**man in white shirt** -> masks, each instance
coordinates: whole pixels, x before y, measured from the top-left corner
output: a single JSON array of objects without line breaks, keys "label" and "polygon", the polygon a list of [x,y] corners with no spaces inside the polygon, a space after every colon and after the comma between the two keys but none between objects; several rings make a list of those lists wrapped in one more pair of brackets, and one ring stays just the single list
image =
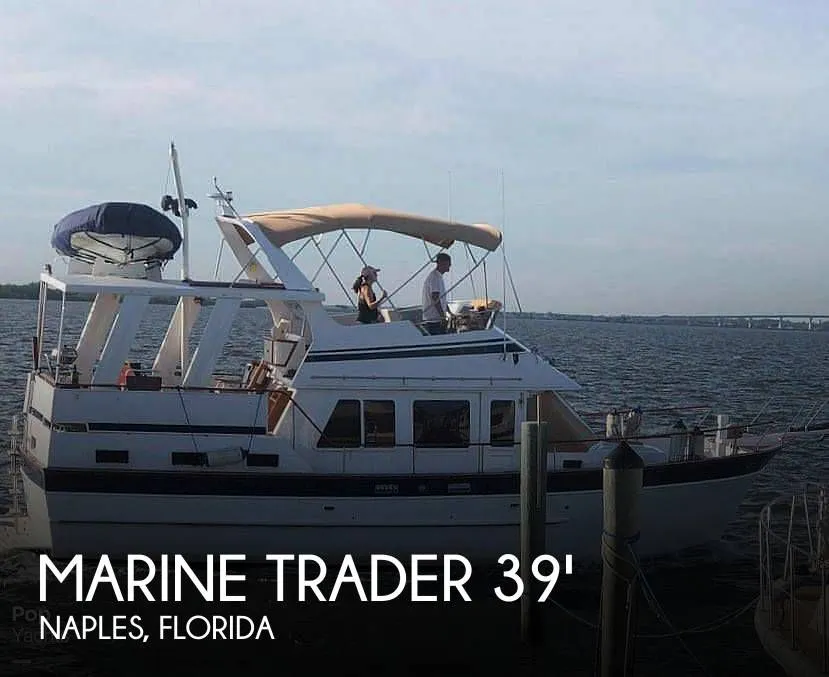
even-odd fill
[{"label": "man in white shirt", "polygon": [[449,271],[451,264],[451,257],[444,252],[440,252],[435,258],[436,267],[429,273],[424,282],[422,294],[422,312],[423,326],[429,334],[441,334],[446,333],[446,314],[448,310],[443,274]]}]

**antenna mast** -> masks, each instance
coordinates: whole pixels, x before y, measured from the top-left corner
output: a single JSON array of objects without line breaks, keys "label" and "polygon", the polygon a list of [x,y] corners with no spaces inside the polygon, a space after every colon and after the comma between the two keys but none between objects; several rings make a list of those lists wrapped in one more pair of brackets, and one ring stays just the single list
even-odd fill
[{"label": "antenna mast", "polygon": [[[189,200],[185,197],[181,178],[177,151],[174,142],[170,143],[170,154],[178,198],[175,202],[166,195],[162,200],[162,207],[165,211],[170,208],[175,215],[180,217],[182,222],[182,259],[181,280],[188,283],[190,278],[189,269],[189,248],[188,227],[189,211],[190,207],[197,208],[195,201]],[[181,296],[180,303],[179,350],[180,354],[180,377],[183,384],[187,371],[187,366],[189,359],[189,349],[187,332],[188,322],[188,316],[187,297]]]},{"label": "antenna mast", "polygon": [[189,245],[188,230],[189,208],[183,189],[180,172],[177,151],[173,142],[171,140],[170,149],[170,153],[177,193],[179,210],[182,223],[182,262],[181,279],[185,281],[189,280]]},{"label": "antenna mast", "polygon": [[448,209],[448,221],[452,223],[452,172],[450,169],[448,172],[448,193],[447,195],[448,201],[447,205]]},{"label": "antenna mast", "polygon": [[505,236],[504,231],[506,218],[505,201],[505,190],[504,173],[503,168],[500,171],[501,214],[501,224],[502,238],[501,242],[502,260],[502,275],[503,297],[503,331],[504,351],[503,356],[506,360],[506,333],[507,311],[506,276]]}]

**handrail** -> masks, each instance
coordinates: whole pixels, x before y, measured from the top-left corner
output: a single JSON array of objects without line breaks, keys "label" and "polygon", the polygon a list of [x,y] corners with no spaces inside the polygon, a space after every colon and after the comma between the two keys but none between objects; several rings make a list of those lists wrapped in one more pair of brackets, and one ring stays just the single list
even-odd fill
[{"label": "handrail", "polygon": [[[259,395],[263,393],[277,392],[284,394],[287,386],[279,384],[275,387],[257,388],[223,388],[216,386],[198,386],[160,385],[154,392],[180,393],[185,392],[201,392],[244,393],[250,395]],[[123,384],[66,384],[54,383],[43,373],[37,374],[55,388],[75,389],[124,390]],[[550,444],[563,445],[619,441],[614,438],[609,438],[603,433],[597,433],[589,437],[548,440]],[[672,438],[672,432],[661,430],[653,433],[637,433],[626,437],[628,442],[666,441]],[[768,426],[759,436],[759,440],[752,445],[751,453],[764,453],[760,446],[767,436],[775,434]],[[718,432],[729,429],[714,426],[707,428],[701,428],[696,431],[706,437],[711,437]],[[702,459],[688,458],[683,462],[713,461],[716,457],[707,457]],[[347,377],[352,380],[372,380],[386,377]],[[422,378],[429,380],[440,380],[440,377],[406,377],[407,381]],[[470,378],[469,381],[494,380],[490,377]],[[780,446],[784,445],[785,441],[781,439]],[[744,452],[751,448],[745,447]],[[733,455],[733,451],[726,455]],[[337,377],[324,377],[328,379]]]},{"label": "handrail", "polygon": [[21,478],[23,464],[22,460],[23,442],[26,437],[27,419],[23,414],[16,414],[12,416],[10,427],[8,431],[9,444],[8,451],[8,472],[11,480],[9,491],[11,502],[10,509],[1,516],[14,519],[14,528],[19,534],[20,524],[20,518],[27,517],[27,508]]},{"label": "handrail", "polygon": [[[244,388],[240,387],[236,388],[223,388],[217,385],[207,386],[198,386],[166,385],[162,384],[152,392],[166,391],[171,392],[212,392],[219,391],[231,393],[235,392],[239,393],[258,394],[262,392],[274,392],[281,391],[281,388],[266,388],[262,389]],[[38,377],[42,378],[50,385],[59,389],[76,390],[80,389],[85,390],[97,389],[102,390],[130,390],[123,385],[125,384],[111,383],[65,383],[55,382],[51,379],[46,377],[46,373],[38,373]],[[140,392],[136,388],[134,392]]]},{"label": "handrail", "polygon": [[[804,482],[800,492],[787,496],[779,496],[763,506],[758,519],[760,551],[760,589],[758,613],[764,614],[768,625],[787,637],[791,649],[801,652],[819,665],[822,672],[829,674],[829,614],[827,594],[827,575],[829,571],[829,548],[825,547],[829,535],[829,488],[816,482]],[[816,613],[818,619],[817,638],[799,623],[804,612]],[[804,601],[799,594],[809,587],[810,582],[819,585],[820,594],[812,610],[810,601]],[[785,525],[779,524],[775,518],[785,517]]]}]

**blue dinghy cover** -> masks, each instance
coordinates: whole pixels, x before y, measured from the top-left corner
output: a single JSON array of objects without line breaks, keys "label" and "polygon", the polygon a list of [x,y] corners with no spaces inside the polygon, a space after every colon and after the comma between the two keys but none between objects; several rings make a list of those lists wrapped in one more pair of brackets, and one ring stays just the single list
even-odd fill
[{"label": "blue dinghy cover", "polygon": [[[167,216],[145,204],[122,202],[107,202],[81,209],[66,215],[55,225],[51,243],[53,248],[65,256],[90,261],[97,257],[110,258],[98,252],[73,245],[73,235],[85,235],[102,247],[132,254],[131,237],[146,238],[137,248],[148,251],[137,257],[129,257],[132,261],[165,260],[172,259],[182,243],[182,237],[177,227]],[[119,235],[123,244],[116,246],[119,241]]]}]

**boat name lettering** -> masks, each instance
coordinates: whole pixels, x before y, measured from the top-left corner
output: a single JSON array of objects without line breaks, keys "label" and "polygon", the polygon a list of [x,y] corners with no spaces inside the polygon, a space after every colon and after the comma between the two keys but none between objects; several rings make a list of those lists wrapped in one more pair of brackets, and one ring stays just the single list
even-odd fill
[{"label": "boat name lettering", "polygon": [[[245,573],[228,573],[226,563],[246,560],[245,554],[207,555],[203,567],[210,571],[216,559],[219,563],[219,586],[212,586],[212,574],[208,573],[204,583],[198,572],[199,564],[179,554],[164,554],[157,558],[141,554],[127,554],[126,568],[115,568],[108,555],[102,555],[96,560],[77,553],[69,562],[54,562],[47,553],[39,556],[40,589],[39,602],[46,602],[58,583],[75,590],[75,602],[91,602],[103,588],[109,588],[119,602],[140,600],[180,602],[193,584],[206,602],[246,602]],[[266,561],[275,563],[277,581],[276,602],[285,602],[283,579],[285,563],[296,562],[300,567],[296,583],[297,601],[335,601],[342,584],[354,584],[361,601],[386,602],[402,595],[411,601],[450,601],[458,595],[468,602],[472,600],[464,587],[472,575],[472,564],[463,554],[417,553],[403,561],[389,554],[360,555],[369,564],[368,581],[359,576],[355,557],[346,553],[339,564],[331,567],[317,554],[265,554]],[[533,558],[531,569],[533,580],[546,585],[537,598],[540,603],[546,601],[562,576],[573,573],[573,555],[567,554],[561,562],[553,555],[541,554]],[[496,598],[505,603],[515,602],[524,595],[525,582],[519,574],[520,562],[518,555],[506,553],[498,558],[503,580],[493,591]],[[14,619],[33,620],[49,620],[49,632],[60,633],[59,626],[80,627],[71,617],[57,617],[54,623],[38,610],[14,607]],[[394,592],[378,593],[380,579],[389,577],[397,584]],[[147,587],[161,570],[171,572],[159,579],[160,589],[158,598]],[[94,631],[102,624],[101,617],[88,616],[98,622],[94,625],[82,624],[84,632]],[[334,579],[328,595],[319,588],[325,578]],[[418,587],[429,581],[437,583],[431,590]],[[152,564],[149,576],[143,575],[143,568]],[[307,564],[311,564],[309,580],[306,576]],[[370,597],[363,585],[369,585]]]}]

